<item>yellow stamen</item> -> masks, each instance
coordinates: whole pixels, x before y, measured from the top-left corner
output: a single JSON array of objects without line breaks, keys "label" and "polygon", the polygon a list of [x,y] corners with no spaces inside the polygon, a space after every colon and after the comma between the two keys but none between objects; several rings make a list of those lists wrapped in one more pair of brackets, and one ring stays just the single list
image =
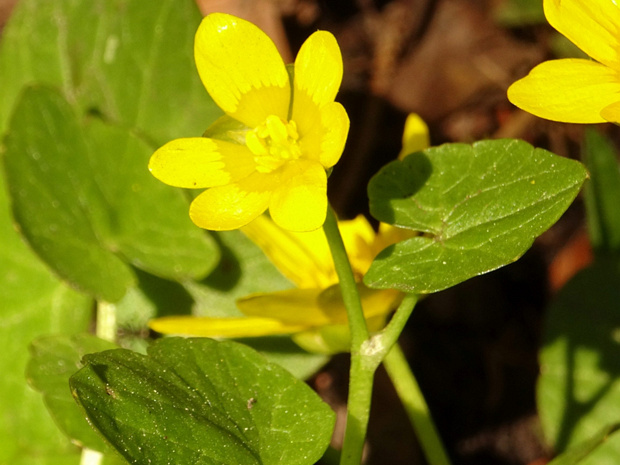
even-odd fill
[{"label": "yellow stamen", "polygon": [[265,122],[246,134],[246,145],[255,156],[254,159],[257,164],[256,170],[262,173],[268,173],[277,169],[285,162],[298,159],[302,153],[298,143],[299,136],[295,122],[291,121],[288,122],[274,115],[271,115],[266,118]]}]

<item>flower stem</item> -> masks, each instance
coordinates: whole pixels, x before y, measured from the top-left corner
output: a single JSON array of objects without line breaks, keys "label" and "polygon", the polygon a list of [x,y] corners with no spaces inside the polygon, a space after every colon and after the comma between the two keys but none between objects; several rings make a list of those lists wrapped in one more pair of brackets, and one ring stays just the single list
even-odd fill
[{"label": "flower stem", "polygon": [[400,347],[396,343],[386,356],[383,362],[386,370],[401,400],[413,426],[426,458],[430,465],[450,465],[450,461],[437,431],[422,393]]},{"label": "flower stem", "polygon": [[97,301],[96,328],[96,333],[97,337],[113,342],[116,340],[117,325],[116,320],[116,307],[114,304],[102,301]]},{"label": "flower stem", "polygon": [[358,352],[362,344],[369,336],[369,334],[364,316],[360,298],[355,279],[339,229],[335,212],[329,207],[323,228],[328,242],[336,270],[343,299],[346,308],[351,334],[351,345],[352,353]]},{"label": "flower stem", "polygon": [[366,323],[357,286],[338,226],[336,216],[332,208],[330,207],[323,227],[330,249],[338,276],[343,299],[347,312],[351,337],[351,362],[346,427],[340,465],[360,465],[362,458],[363,447],[366,435],[369,416],[374,374],[376,368],[375,364],[369,364],[367,358],[362,352],[362,345],[370,338]]}]

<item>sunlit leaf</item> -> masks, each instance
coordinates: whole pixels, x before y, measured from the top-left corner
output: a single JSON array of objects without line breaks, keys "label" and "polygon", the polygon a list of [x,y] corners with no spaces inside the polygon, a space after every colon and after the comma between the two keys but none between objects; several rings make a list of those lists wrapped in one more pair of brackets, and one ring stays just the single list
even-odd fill
[{"label": "sunlit leaf", "polygon": [[24,375],[28,356],[28,346],[35,337],[48,333],[69,334],[84,331],[88,328],[92,309],[92,299],[77,293],[55,278],[23,242],[12,225],[3,177],[0,175],[0,320],[0,373],[0,452],[0,463],[15,465],[77,465],[79,461],[79,451],[58,429],[44,406],[41,396],[28,386]]},{"label": "sunlit leaf", "polygon": [[408,292],[421,293],[435,292],[517,260],[531,245],[535,238],[555,223],[576,196],[587,175],[585,168],[578,162],[557,156],[518,140],[480,141],[472,145],[448,144],[413,154],[385,166],[369,183],[370,211],[378,220],[420,232],[417,236],[388,248],[379,254],[364,279],[368,286],[376,288],[394,288]]},{"label": "sunlit leaf", "polygon": [[611,440],[613,434],[613,440],[616,441],[617,432],[620,427],[620,424],[616,423],[605,427],[594,436],[571,448],[550,462],[549,465],[583,465],[588,462],[591,463],[591,455]]},{"label": "sunlit leaf", "polygon": [[0,133],[5,131],[9,116],[23,86],[34,83],[53,85],[61,89],[66,97],[84,111],[100,114],[110,121],[137,129],[159,145],[175,137],[199,135],[221,114],[200,82],[193,58],[193,39],[201,17],[194,0],[160,0],[153,2],[118,0],[20,0],[5,30],[0,45],[0,84],[4,95],[0,102]]},{"label": "sunlit leaf", "polygon": [[122,349],[85,356],[86,366],[70,379],[74,395],[85,411],[93,425],[101,431],[112,445],[132,463],[168,464],[174,463],[271,464],[313,464],[319,459],[329,442],[333,426],[334,414],[309,387],[278,366],[269,363],[251,348],[232,342],[219,343],[209,339],[190,339],[169,338],[160,340],[150,347],[148,357]]},{"label": "sunlit leaf", "polygon": [[[591,438],[603,425],[617,421],[620,416],[620,314],[617,307],[620,300],[620,265],[612,260],[601,260],[578,274],[564,286],[547,312],[540,357],[541,373],[538,384],[538,408],[545,437],[556,450],[561,452]],[[608,465],[620,463],[620,437],[615,435],[582,463],[593,465]]]},{"label": "sunlit leaf", "polygon": [[216,247],[210,238],[192,224],[187,216],[187,203],[180,192],[161,184],[150,175],[146,168],[151,149],[127,130],[106,125],[97,120],[90,121],[83,130],[71,107],[58,93],[45,88],[34,87],[26,90],[12,118],[4,159],[15,218],[32,247],[58,274],[80,288],[108,301],[117,301],[136,280],[129,264],[161,276],[179,279],[204,276],[215,264],[218,256]]}]

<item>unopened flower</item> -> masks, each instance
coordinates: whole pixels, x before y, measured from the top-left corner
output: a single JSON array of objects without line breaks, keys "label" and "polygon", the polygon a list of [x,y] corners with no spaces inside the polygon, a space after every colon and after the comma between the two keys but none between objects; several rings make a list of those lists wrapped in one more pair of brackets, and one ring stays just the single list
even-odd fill
[{"label": "unopened flower", "polygon": [[555,121],[575,123],[596,123],[607,122],[620,123],[620,7],[615,0],[544,0],[545,16],[551,25],[593,59],[559,59],[544,62],[533,69],[528,76],[514,83],[508,90],[508,98],[515,105],[537,116]]},{"label": "unopened flower", "polygon": [[273,43],[265,33],[251,23],[231,15],[215,13],[204,18],[198,29],[195,40],[195,60],[202,82],[213,99],[225,114],[209,128],[203,137],[185,138],[171,141],[156,151],[148,164],[153,175],[165,183],[178,187],[207,189],[192,202],[189,215],[197,226],[212,230],[233,230],[248,224],[268,209],[272,218],[280,226],[291,231],[310,231],[323,226],[327,209],[327,171],[340,159],[348,133],[349,121],[345,109],[334,100],[342,79],[343,67],[341,52],[333,35],[324,31],[315,32],[303,43],[293,66],[287,68]]}]

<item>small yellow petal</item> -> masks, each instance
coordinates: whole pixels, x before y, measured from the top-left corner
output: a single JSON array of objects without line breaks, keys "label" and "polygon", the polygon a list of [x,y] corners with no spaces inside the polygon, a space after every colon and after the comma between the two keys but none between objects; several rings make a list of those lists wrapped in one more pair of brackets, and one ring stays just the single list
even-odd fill
[{"label": "small yellow petal", "polygon": [[249,223],[265,211],[269,204],[274,186],[273,177],[258,173],[254,173],[236,183],[211,188],[199,195],[192,203],[190,207],[190,217],[197,226],[210,230],[230,230],[237,229]]},{"label": "small yellow petal", "polygon": [[605,107],[601,112],[601,116],[607,121],[616,124],[620,124],[620,96],[618,96],[619,101]]},{"label": "small yellow petal", "polygon": [[414,113],[408,115],[405,124],[402,140],[402,148],[398,158],[401,159],[407,155],[413,153],[426,149],[430,146],[430,142],[428,126],[420,116]]},{"label": "small yellow petal", "polygon": [[298,233],[283,229],[277,226],[267,215],[263,215],[242,228],[242,232],[262,249],[271,262],[279,269],[281,273],[293,282],[297,287],[302,288],[326,287],[332,284],[337,280],[331,254],[324,234],[321,229],[309,232]]},{"label": "small yellow petal", "polygon": [[347,138],[349,129],[349,118],[343,106],[337,102],[333,102],[322,107],[320,111],[321,124],[320,135],[321,139],[320,144],[320,153],[319,160],[322,166],[326,168],[330,168],[336,164],[340,158],[343,152]]},{"label": "small yellow petal", "polygon": [[350,122],[345,109],[339,102],[328,103],[319,108],[308,96],[302,94],[295,96],[292,119],[297,125],[302,136],[300,143],[302,153],[309,159],[319,161],[326,169],[336,164],[343,152],[349,129]]},{"label": "small yellow petal", "polygon": [[170,334],[186,336],[193,336],[221,338],[236,338],[291,334],[307,329],[305,326],[291,325],[275,319],[267,318],[218,318],[183,316],[172,316],[154,319],[149,322],[149,327],[153,330],[163,334]]},{"label": "small yellow petal", "polygon": [[325,220],[327,211],[327,179],[325,171],[320,164],[313,162],[303,162],[299,160],[289,164],[282,176],[282,183],[274,192],[269,205],[269,210],[272,218],[276,224],[285,229],[299,232],[316,230],[322,226]]},{"label": "small yellow petal", "polygon": [[601,64],[583,59],[562,59],[544,62],[533,69],[528,76],[514,83],[508,90],[508,97],[511,102],[522,109],[540,117],[556,121],[574,123],[600,123],[605,121],[601,114],[602,109],[619,100],[620,90],[620,77],[617,72]]},{"label": "small yellow petal", "polygon": [[325,314],[320,305],[321,288],[313,289],[293,289],[270,293],[250,295],[238,300],[236,305],[244,314],[253,317],[266,317],[273,318],[291,325],[297,325],[309,327],[321,326],[330,323],[330,319]]},{"label": "small yellow petal", "polygon": [[149,169],[156,178],[165,183],[173,186],[187,188],[204,188],[227,184],[233,182],[246,176],[252,172],[254,168],[253,156],[245,146],[201,137],[193,138],[176,139],[159,148],[152,156],[149,163]]},{"label": "small yellow petal", "polygon": [[197,68],[204,86],[220,108],[230,116],[253,128],[262,123],[271,114],[287,119],[290,100],[290,80],[283,61],[273,41],[255,25],[242,19],[224,13],[213,13],[203,19],[196,34],[194,51]]},{"label": "small yellow petal", "polygon": [[375,240],[375,233],[371,225],[363,215],[358,215],[354,220],[339,221],[339,227],[348,256],[355,274],[359,275],[359,280],[366,273],[374,258],[372,246]]},{"label": "small yellow petal", "polygon": [[295,99],[299,93],[308,95],[316,105],[320,107],[328,103],[333,102],[340,86],[343,74],[343,65],[342,56],[337,41],[331,33],[324,31],[316,31],[303,44],[295,60],[294,88]]},{"label": "small yellow petal", "polygon": [[589,56],[606,65],[616,69],[620,68],[620,7],[615,0],[544,0],[544,6],[545,16],[551,25],[570,40]]}]

